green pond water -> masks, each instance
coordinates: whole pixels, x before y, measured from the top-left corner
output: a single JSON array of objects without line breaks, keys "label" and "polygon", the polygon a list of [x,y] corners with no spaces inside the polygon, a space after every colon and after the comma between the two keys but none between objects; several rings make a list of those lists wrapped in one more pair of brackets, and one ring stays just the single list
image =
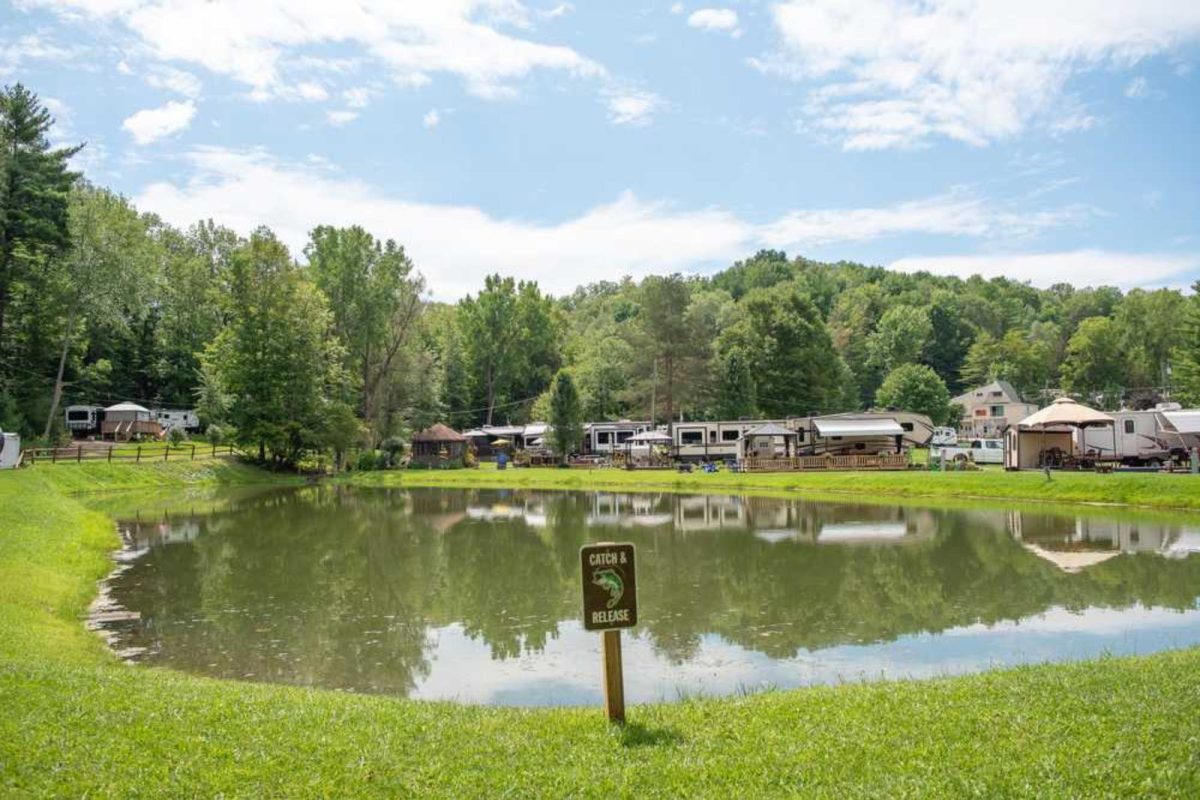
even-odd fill
[{"label": "green pond water", "polygon": [[818,502],[736,496],[434,489],[373,489],[323,486],[148,497],[117,497],[96,501],[117,519],[126,544],[96,620],[116,649],[130,659],[213,676],[476,703],[522,705],[599,703],[600,637],[581,628],[579,547],[590,541],[631,541],[638,547],[639,626],[623,634],[627,695],[632,703],[831,682],[958,674],[1004,665],[1152,651],[1200,644],[1200,517],[1144,516],[1051,508],[974,509]]}]

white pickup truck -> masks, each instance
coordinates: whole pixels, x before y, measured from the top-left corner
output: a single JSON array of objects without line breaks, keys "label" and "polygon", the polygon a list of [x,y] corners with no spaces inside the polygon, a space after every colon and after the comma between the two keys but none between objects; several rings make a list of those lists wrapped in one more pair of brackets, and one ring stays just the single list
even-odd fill
[{"label": "white pickup truck", "polygon": [[963,460],[970,460],[977,464],[1004,464],[1004,444],[1002,439],[974,439],[961,441],[956,446],[931,446],[930,450],[932,459]]}]

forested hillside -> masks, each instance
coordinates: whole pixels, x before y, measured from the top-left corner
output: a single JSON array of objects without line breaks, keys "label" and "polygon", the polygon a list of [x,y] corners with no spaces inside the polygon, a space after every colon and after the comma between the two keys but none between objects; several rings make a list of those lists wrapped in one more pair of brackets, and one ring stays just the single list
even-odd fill
[{"label": "forested hillside", "polygon": [[62,435],[61,408],[68,403],[108,404],[123,401],[199,408],[206,423],[278,460],[293,461],[309,449],[381,442],[441,419],[458,426],[546,418],[552,379],[563,368],[573,373],[587,419],[776,416],[900,405],[951,422],[950,397],[963,387],[1004,377],[1035,403],[1060,390],[1108,407],[1150,405],[1163,397],[1200,403],[1200,300],[1172,289],[1121,291],[1112,287],[1039,289],[1013,281],[906,274],[850,263],[824,264],[763,251],[712,276],[656,276],[637,282],[621,276],[550,298],[534,284],[498,274],[456,304],[433,302],[420,271],[399,243],[378,240],[361,228],[317,227],[303,252],[293,254],[266,228],[243,236],[208,219],[181,231],[69,170],[73,149],[51,148],[52,119],[35,96],[18,84],[0,96],[0,428],[52,439]]}]

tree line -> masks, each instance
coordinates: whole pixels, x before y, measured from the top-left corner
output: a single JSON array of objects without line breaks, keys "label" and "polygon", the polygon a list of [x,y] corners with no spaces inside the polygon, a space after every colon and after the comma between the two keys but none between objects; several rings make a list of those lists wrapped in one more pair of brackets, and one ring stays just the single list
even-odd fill
[{"label": "tree line", "polygon": [[204,422],[268,460],[292,464],[309,452],[378,445],[442,420],[460,428],[541,419],[646,419],[778,417],[879,407],[904,407],[953,424],[952,395],[995,378],[1006,379],[1034,403],[1060,390],[1106,408],[1148,406],[1165,398],[1200,404],[1200,299],[1173,289],[1039,288],[1011,280],[905,274],[848,262],[823,263],[766,249],[711,276],[671,275],[597,282],[553,298],[533,282],[492,274],[476,292],[452,304],[431,300],[423,277],[400,243],[379,240],[360,227],[316,226],[301,253],[293,253],[266,227],[243,236],[208,219],[181,230],[70,170],[79,146],[52,146],[53,119],[35,95],[18,84],[0,92],[0,428],[47,440],[62,436],[62,407],[69,403],[108,404],[130,399],[146,405],[198,408]]}]

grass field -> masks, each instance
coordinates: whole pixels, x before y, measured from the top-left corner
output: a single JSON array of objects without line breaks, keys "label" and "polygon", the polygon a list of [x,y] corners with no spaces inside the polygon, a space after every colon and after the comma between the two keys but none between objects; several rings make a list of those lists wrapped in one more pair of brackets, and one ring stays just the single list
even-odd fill
[{"label": "grass field", "polygon": [[765,473],[752,474],[723,471],[714,474],[667,471],[629,471],[617,469],[571,469],[537,468],[498,470],[491,463],[474,470],[432,470],[355,473],[340,479],[368,485],[452,486],[480,486],[579,489],[663,489],[681,491],[723,491],[828,496],[852,494],[879,497],[1006,500],[1069,503],[1101,503],[1164,509],[1200,510],[1200,475],[1073,472],[1056,473],[1049,481],[1041,472],[1006,472],[1000,469],[983,469],[971,472],[933,472],[921,470],[894,472]]},{"label": "grass field", "polygon": [[[116,537],[111,520],[69,496],[81,490],[182,485],[194,482],[246,484],[277,479],[253,469],[220,461],[143,466],[83,464],[0,474],[0,796],[217,796],[242,797],[434,795],[460,797],[587,796],[812,796],[963,797],[1200,796],[1200,650],[1054,666],[1028,667],[963,678],[808,689],[632,708],[626,729],[609,728],[598,709],[539,710],[489,709],[197,678],[159,669],[122,666],[81,623],[98,579],[108,571]],[[570,485],[599,474],[533,471],[472,473],[475,482]],[[659,482],[754,477],[657,475]],[[450,483],[455,475],[412,472],[425,483]],[[392,482],[396,477],[367,474],[355,481]],[[634,488],[623,472],[608,478]]]}]

